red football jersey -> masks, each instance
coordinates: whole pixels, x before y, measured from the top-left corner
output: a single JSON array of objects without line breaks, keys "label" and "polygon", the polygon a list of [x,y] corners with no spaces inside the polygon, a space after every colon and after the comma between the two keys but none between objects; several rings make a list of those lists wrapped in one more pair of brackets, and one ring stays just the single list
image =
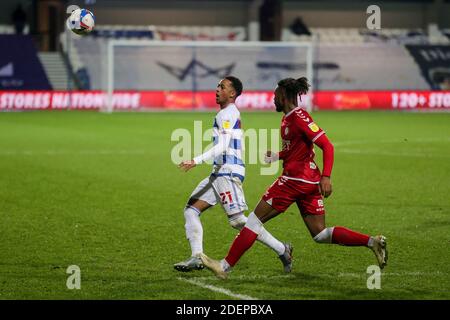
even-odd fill
[{"label": "red football jersey", "polygon": [[318,184],[321,178],[321,174],[314,160],[314,141],[325,133],[313,120],[309,114],[303,109],[298,107],[282,117],[281,129],[282,147],[282,151],[280,151],[279,156],[283,161],[283,176],[308,183]]}]

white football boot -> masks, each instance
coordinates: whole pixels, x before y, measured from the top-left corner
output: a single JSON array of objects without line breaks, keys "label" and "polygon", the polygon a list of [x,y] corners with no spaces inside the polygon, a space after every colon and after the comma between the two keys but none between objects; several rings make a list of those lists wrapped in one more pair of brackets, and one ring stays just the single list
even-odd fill
[{"label": "white football boot", "polygon": [[189,272],[193,270],[200,270],[204,268],[204,266],[200,258],[196,256],[192,256],[186,260],[178,263],[174,264],[174,268],[178,271],[183,272]]},{"label": "white football boot", "polygon": [[371,248],[373,252],[374,252],[378,262],[380,269],[383,269],[387,264],[388,254],[386,237],[382,235],[378,235],[373,237],[373,245]]},{"label": "white football boot", "polygon": [[221,261],[212,259],[202,253],[200,256],[201,260],[202,261],[204,266],[205,266],[213,272],[216,276],[217,277],[224,280],[227,279],[228,275],[229,272],[225,271],[221,263]]},{"label": "white football boot", "polygon": [[284,268],[284,272],[289,273],[291,272],[292,268],[292,264],[293,258],[292,254],[293,250],[293,246],[289,243],[284,243],[285,248],[285,252],[281,255],[279,255],[279,259],[280,259],[282,263]]}]

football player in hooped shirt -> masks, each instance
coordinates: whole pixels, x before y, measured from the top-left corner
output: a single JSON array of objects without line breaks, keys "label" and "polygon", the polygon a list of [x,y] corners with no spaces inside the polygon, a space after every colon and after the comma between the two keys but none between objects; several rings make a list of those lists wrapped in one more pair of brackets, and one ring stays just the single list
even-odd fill
[{"label": "football player in hooped shirt", "polygon": [[[187,171],[199,164],[209,159],[214,159],[214,163],[212,173],[200,182],[192,193],[184,210],[186,236],[191,247],[191,257],[174,265],[175,269],[182,272],[203,269],[203,264],[199,256],[203,253],[203,230],[200,218],[201,213],[219,202],[227,215],[230,226],[241,231],[247,220],[244,212],[247,208],[242,185],[245,177],[245,167],[243,162],[242,147],[243,132],[241,128],[240,113],[234,102],[242,91],[242,83],[237,77],[227,76],[218,83],[216,91],[216,101],[220,106],[220,110],[214,120],[213,131],[214,147],[191,160],[182,162],[179,166],[182,170]],[[262,227],[256,239],[276,252],[283,265],[285,272],[290,272],[292,260],[292,245],[284,243],[275,238]]]},{"label": "football player in hooped shirt", "polygon": [[[313,239],[318,243],[330,243],[348,246],[366,246],[374,252],[381,269],[387,264],[386,238],[380,235],[376,236],[371,236],[359,233],[343,227],[326,227],[323,198],[331,195],[332,191],[331,178],[334,156],[334,148],[323,130],[316,124],[308,113],[298,106],[298,96],[307,93],[309,86],[306,78],[297,79],[289,78],[281,80],[276,88],[274,101],[277,111],[284,113],[281,125],[282,149],[279,153],[267,152],[265,161],[270,163],[279,159],[283,160],[283,173],[267,190],[253,212],[248,217],[246,224],[234,241],[226,257],[220,261],[212,259],[203,254],[201,258],[205,266],[212,270],[218,277],[224,279],[243,254],[252,246],[264,223],[288,209],[291,204],[296,203],[303,219]],[[323,169],[321,173],[314,161],[314,143],[323,151]]]}]

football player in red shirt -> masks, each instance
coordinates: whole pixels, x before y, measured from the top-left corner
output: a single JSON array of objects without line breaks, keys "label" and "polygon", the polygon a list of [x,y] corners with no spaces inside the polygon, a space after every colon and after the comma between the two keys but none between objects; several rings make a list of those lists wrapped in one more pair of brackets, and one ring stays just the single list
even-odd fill
[{"label": "football player in red shirt", "polygon": [[[312,237],[318,243],[330,243],[348,246],[366,246],[374,252],[381,269],[387,264],[386,238],[380,235],[376,236],[365,235],[340,226],[330,227],[325,227],[325,213],[323,199],[329,197],[332,192],[331,178],[334,156],[334,148],[322,129],[317,125],[306,111],[298,106],[298,96],[308,92],[309,85],[306,78],[297,79],[289,78],[279,81],[274,100],[276,111],[284,113],[281,125],[282,149],[278,154],[268,151],[266,155],[266,162],[271,162],[279,159],[283,160],[283,173],[268,189],[252,213],[248,217],[246,224],[234,241],[226,257],[220,261],[212,259],[203,254],[201,258],[205,266],[212,270],[220,278],[226,279],[229,272],[242,256],[254,243],[264,223],[286,210],[291,204],[295,202]],[[323,150],[323,169],[321,173],[314,161],[314,143]]]}]

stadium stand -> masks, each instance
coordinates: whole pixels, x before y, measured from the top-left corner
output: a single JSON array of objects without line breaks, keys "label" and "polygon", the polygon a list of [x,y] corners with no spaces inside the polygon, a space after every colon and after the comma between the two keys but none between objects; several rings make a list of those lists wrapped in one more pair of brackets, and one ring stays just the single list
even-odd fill
[{"label": "stadium stand", "polygon": [[32,39],[29,35],[0,34],[0,48],[7,48],[7,50],[0,50],[0,90],[48,90],[52,88],[43,66],[38,56],[38,52]]},{"label": "stadium stand", "polygon": [[60,36],[60,41],[63,50],[78,81],[78,86],[83,89],[104,89],[105,81],[104,77],[105,71],[104,59],[100,58],[106,56],[106,39],[153,40],[196,40],[219,41],[242,41],[246,39],[245,27],[210,26],[212,27],[192,26],[142,26],[120,25],[100,25],[92,32],[92,36],[80,38],[64,32]]},{"label": "stadium stand", "polygon": [[[315,41],[317,46],[315,68],[317,75],[317,86],[323,90],[344,90],[429,89],[430,87],[422,75],[416,62],[403,45],[450,44],[450,29],[440,30],[432,27],[427,30],[417,29],[384,28],[376,31],[354,28],[318,28],[310,27],[311,35],[297,35],[288,28],[283,28],[282,41]],[[179,40],[242,41],[247,39],[246,27],[204,26],[98,25],[91,36],[82,38],[84,43],[77,36],[71,36],[66,40],[66,33],[61,33],[60,42],[69,68],[75,76],[77,87],[83,89],[105,89],[105,70],[106,40],[111,39],[152,40]],[[67,89],[67,72],[61,72],[62,61],[54,58],[51,64],[40,56],[53,87],[59,89]],[[10,25],[0,25],[0,34],[13,34],[15,29]],[[142,57],[137,60],[131,58],[129,63],[143,63]],[[24,33],[30,32],[28,25]]]},{"label": "stadium stand", "polygon": [[59,52],[40,52],[38,55],[53,89],[58,90],[68,90],[68,71],[64,62],[63,58]]},{"label": "stadium stand", "polygon": [[92,36],[96,37],[109,38],[116,38],[139,39],[155,39],[155,30],[153,26],[125,26],[117,25],[113,26],[109,25],[104,25],[102,26],[97,26],[92,32]]},{"label": "stadium stand", "polygon": [[[319,87],[324,90],[396,90],[412,88],[417,89],[429,89],[429,85],[421,75],[418,67],[414,60],[408,52],[403,46],[379,43],[363,44],[353,44],[345,45],[333,43],[325,44],[321,43],[317,49],[317,76],[319,83]],[[327,63],[335,64],[337,68],[321,67]]]},{"label": "stadium stand", "polygon": [[[418,44],[429,43],[426,34],[420,30],[394,29],[386,29],[381,32],[368,33],[355,28],[311,28],[312,36],[303,35],[297,36],[285,28],[284,33],[284,40],[291,41],[309,41],[313,38],[317,40],[315,69],[317,74],[317,85],[323,90],[372,90],[429,89],[430,87],[421,74],[417,64],[403,44]],[[239,38],[245,38],[245,28],[170,26],[166,27],[152,26],[133,27],[129,26],[115,26],[112,30],[110,26],[99,26],[97,34],[92,37],[85,37],[82,41],[77,37],[71,37],[70,53],[72,68],[89,80],[91,89],[102,89],[105,85],[105,79],[100,75],[105,74],[105,64],[102,58],[106,56],[106,41],[111,37],[118,39],[138,39],[187,40],[192,39],[192,35],[196,35],[196,39],[237,40],[237,37],[222,36],[235,32],[239,32]],[[130,66],[137,64],[145,64],[146,56],[132,55],[127,62]],[[152,31],[155,37],[136,36],[133,30],[140,30],[144,32]],[[133,81],[133,76],[122,75],[123,81],[131,83],[129,89],[143,89],[132,85]],[[62,40],[63,47],[66,51],[66,40]]]},{"label": "stadium stand", "polygon": [[297,35],[288,28],[284,28],[282,40],[285,41],[306,41],[311,40],[313,36],[318,42],[331,43],[374,43],[385,42],[401,44],[449,44],[450,42],[448,36],[446,36],[445,30],[432,29],[427,32],[421,29],[406,29],[384,28],[380,30],[372,30],[353,28],[310,28],[312,36],[302,35]]},{"label": "stadium stand", "polygon": [[206,26],[155,26],[156,35],[155,39],[164,40],[197,40],[220,41],[243,41],[247,39],[245,27]]},{"label": "stadium stand", "polygon": [[[0,24],[0,34],[14,34],[15,32],[14,27],[15,26],[11,25]],[[25,25],[24,32],[24,34],[29,34],[30,30],[30,29],[29,25]]]},{"label": "stadium stand", "polygon": [[92,33],[92,36],[104,38],[127,39],[144,39],[167,40],[197,40],[220,41],[242,41],[246,40],[246,31],[245,27],[208,26],[157,26],[149,25],[145,26],[125,25],[98,25]]}]

